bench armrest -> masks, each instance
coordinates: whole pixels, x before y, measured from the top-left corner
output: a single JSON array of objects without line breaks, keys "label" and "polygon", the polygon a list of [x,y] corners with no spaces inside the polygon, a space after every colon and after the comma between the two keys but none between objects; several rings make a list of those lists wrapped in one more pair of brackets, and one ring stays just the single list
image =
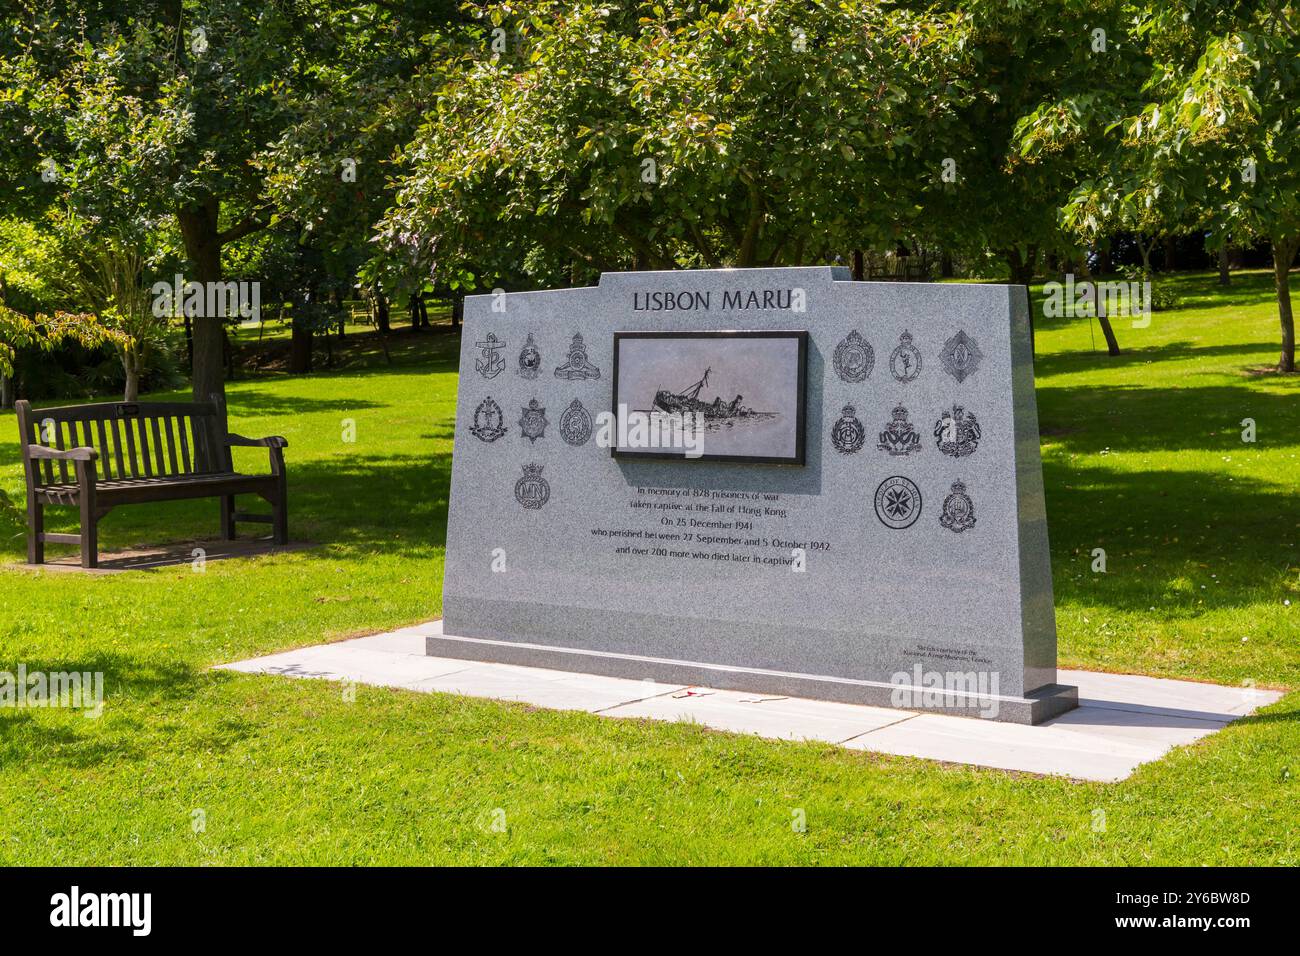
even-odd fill
[{"label": "bench armrest", "polygon": [[96,461],[99,457],[97,451],[91,447],[80,447],[64,450],[57,449],[37,444],[28,445],[29,458],[36,459],[58,461],[84,461],[89,462]]},{"label": "bench armrest", "polygon": [[272,436],[256,439],[248,438],[231,432],[226,438],[226,446],[285,448],[288,444],[286,439],[280,436]]}]

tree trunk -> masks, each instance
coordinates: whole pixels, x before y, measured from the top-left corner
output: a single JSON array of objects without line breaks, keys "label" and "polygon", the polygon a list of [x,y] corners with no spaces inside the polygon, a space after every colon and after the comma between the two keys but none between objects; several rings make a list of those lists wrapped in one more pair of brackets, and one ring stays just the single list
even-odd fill
[{"label": "tree trunk", "polygon": [[390,324],[388,303],[386,297],[381,293],[376,293],[374,298],[375,302],[375,315],[377,328],[381,334],[386,335],[390,330]]},{"label": "tree trunk", "polygon": [[1107,344],[1108,355],[1113,356],[1119,356],[1121,352],[1119,345],[1109,318],[1102,309],[1098,314],[1097,318]]},{"label": "tree trunk", "polygon": [[14,396],[13,379],[7,375],[0,374],[0,408],[9,408],[13,406],[15,400]]},{"label": "tree trunk", "polygon": [[459,295],[454,295],[452,300],[451,319],[453,328],[460,328],[463,319],[464,305],[464,297]]},{"label": "tree trunk", "polygon": [[1012,284],[1030,285],[1037,271],[1038,246],[1031,246],[1027,250],[1027,255],[1023,257],[1018,249],[1012,249],[1004,252],[1004,258],[1008,265]]},{"label": "tree trunk", "polygon": [[1164,240],[1164,271],[1169,272],[1175,271],[1177,267],[1176,246],[1176,236],[1166,236]]},{"label": "tree trunk", "polygon": [[941,252],[940,261],[940,272],[941,278],[953,278],[955,273],[954,266],[954,261],[951,252],[945,250]]},{"label": "tree trunk", "polygon": [[419,329],[421,326],[420,320],[419,303],[417,295],[413,293],[408,297],[408,307],[412,329]]},{"label": "tree trunk", "polygon": [[863,281],[865,277],[865,272],[864,255],[862,249],[854,249],[853,254],[852,277],[853,281]]},{"label": "tree trunk", "polygon": [[122,362],[125,378],[123,402],[129,403],[138,401],[139,392],[140,364],[139,357],[130,350],[122,352]]},{"label": "tree trunk", "polygon": [[[180,208],[177,217],[187,254],[196,271],[195,280],[202,283],[221,281],[220,246],[218,230],[219,203],[215,198],[204,203]],[[195,401],[207,402],[213,394],[224,397],[223,326],[221,317],[195,316],[192,320],[192,390]],[[173,290],[178,297],[182,290]]]},{"label": "tree trunk", "polygon": [[310,372],[312,368],[312,331],[309,327],[294,322],[292,330],[289,371],[298,374]]},{"label": "tree trunk", "polygon": [[1218,252],[1218,283],[1222,286],[1229,286],[1231,281],[1229,248],[1226,240],[1220,246]]},{"label": "tree trunk", "polygon": [[1106,275],[1112,273],[1112,261],[1111,252],[1108,246],[1099,246],[1097,250],[1098,260],[1098,269],[1097,271],[1099,275]]},{"label": "tree trunk", "polygon": [[1279,372],[1295,372],[1295,329],[1289,287],[1289,271],[1300,244],[1300,238],[1288,237],[1272,242],[1274,262],[1275,284],[1282,338],[1278,368]]}]

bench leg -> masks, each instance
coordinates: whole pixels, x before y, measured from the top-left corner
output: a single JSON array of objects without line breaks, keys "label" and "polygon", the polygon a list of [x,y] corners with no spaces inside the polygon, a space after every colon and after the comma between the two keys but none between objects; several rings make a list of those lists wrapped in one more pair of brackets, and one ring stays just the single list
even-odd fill
[{"label": "bench leg", "polygon": [[280,483],[273,507],[273,542],[277,545],[284,545],[288,543],[287,509],[287,491],[283,478]]},{"label": "bench leg", "polygon": [[80,507],[81,567],[89,569],[98,567],[98,539],[97,530],[98,516],[93,498],[88,501],[88,496],[83,495]]},{"label": "bench leg", "polygon": [[235,495],[221,496],[221,532],[223,540],[232,541],[236,538],[235,505]]},{"label": "bench leg", "polygon": [[28,508],[27,558],[29,564],[44,564],[44,543],[43,539],[44,527],[44,521],[43,506],[29,499]]}]

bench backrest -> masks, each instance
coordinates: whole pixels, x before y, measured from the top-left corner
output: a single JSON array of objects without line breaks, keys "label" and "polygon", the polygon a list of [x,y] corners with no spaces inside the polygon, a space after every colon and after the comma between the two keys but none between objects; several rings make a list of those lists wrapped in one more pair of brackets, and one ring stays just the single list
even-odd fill
[{"label": "bench backrest", "polygon": [[25,470],[30,485],[76,482],[75,471],[71,462],[54,462],[29,457],[29,443],[63,450],[79,447],[93,447],[97,452],[96,475],[101,480],[182,476],[232,470],[230,452],[225,446],[226,418],[223,404],[216,395],[209,403],[102,403],[32,409],[27,401],[16,402],[16,408]]}]

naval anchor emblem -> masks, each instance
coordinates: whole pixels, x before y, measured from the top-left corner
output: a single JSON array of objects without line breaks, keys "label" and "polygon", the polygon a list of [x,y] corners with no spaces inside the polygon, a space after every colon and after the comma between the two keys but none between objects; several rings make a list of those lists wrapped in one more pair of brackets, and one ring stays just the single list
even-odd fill
[{"label": "naval anchor emblem", "polygon": [[894,476],[885,479],[878,488],[875,495],[875,510],[880,521],[888,527],[895,529],[904,529],[914,524],[920,515],[922,502],[919,488],[909,479],[899,476]]},{"label": "naval anchor emblem", "polygon": [[550,424],[545,415],[545,408],[539,405],[538,400],[534,398],[529,401],[528,406],[522,408],[522,416],[518,423],[522,435],[533,443],[539,438],[544,437],[546,426]]},{"label": "naval anchor emblem", "polygon": [[921,449],[920,436],[907,418],[908,414],[907,409],[899,403],[892,411],[892,418],[883,431],[879,434],[878,449],[884,451],[893,456],[906,456]]},{"label": "naval anchor emblem", "polygon": [[974,527],[976,522],[972,500],[966,492],[966,486],[959,480],[951,485],[951,493],[945,498],[939,524],[955,533],[959,533]]},{"label": "naval anchor emblem", "polygon": [[530,463],[522,466],[524,475],[515,483],[515,497],[525,509],[534,510],[541,509],[550,498],[550,487],[548,481],[542,477],[543,465],[535,463]]},{"label": "naval anchor emblem", "polygon": [[842,454],[854,454],[863,447],[865,439],[865,431],[863,425],[855,416],[856,409],[851,405],[846,405],[842,410],[842,416],[833,426],[831,432],[831,439],[835,448]]},{"label": "naval anchor emblem", "polygon": [[533,333],[528,333],[525,344],[521,350],[518,360],[518,374],[525,379],[534,379],[538,374],[541,364],[541,355],[535,344]]},{"label": "naval anchor emblem", "polygon": [[589,362],[583,339],[581,333],[575,333],[568,354],[568,361],[555,369],[554,374],[557,378],[572,380],[598,379],[600,375],[600,370]]},{"label": "naval anchor emblem", "polygon": [[474,413],[473,424],[470,429],[471,434],[485,442],[493,442],[505,435],[508,429],[504,425],[502,408],[489,396],[477,406]]},{"label": "naval anchor emblem", "polygon": [[905,330],[900,337],[899,344],[890,355],[889,364],[892,375],[898,382],[907,383],[915,380],[921,371],[922,363],[922,355],[912,343],[913,338],[909,331]]},{"label": "naval anchor emblem", "polygon": [[833,358],[833,366],[838,376],[844,381],[850,383],[860,383],[869,376],[874,367],[874,350],[855,328],[836,347]]},{"label": "naval anchor emblem", "polygon": [[497,339],[495,333],[489,332],[486,337],[485,341],[475,343],[475,347],[483,352],[482,358],[476,359],[475,366],[477,371],[486,379],[493,378],[505,368],[505,361],[498,352],[505,347],[506,343]]},{"label": "naval anchor emblem", "polygon": [[975,341],[963,331],[959,331],[947,340],[940,354],[940,360],[944,370],[960,383],[967,377],[973,375],[983,357]]},{"label": "naval anchor emblem", "polygon": [[584,444],[590,439],[593,429],[592,416],[576,397],[562,415],[559,426],[561,436],[566,443],[572,446],[580,446]]},{"label": "naval anchor emblem", "polygon": [[939,450],[944,454],[958,458],[968,456],[976,450],[981,437],[981,429],[973,413],[966,411],[959,405],[954,405],[951,410],[945,411],[936,422],[933,433]]}]

